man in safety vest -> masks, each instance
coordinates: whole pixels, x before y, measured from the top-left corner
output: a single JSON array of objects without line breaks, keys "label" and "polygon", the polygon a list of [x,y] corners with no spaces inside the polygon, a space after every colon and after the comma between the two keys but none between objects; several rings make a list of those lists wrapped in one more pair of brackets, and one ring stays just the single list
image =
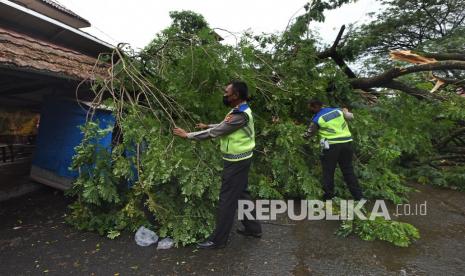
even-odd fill
[{"label": "man in safety vest", "polygon": [[319,100],[313,99],[308,102],[308,108],[314,115],[311,123],[303,137],[309,138],[313,136],[318,132],[321,139],[320,143],[322,147],[322,154],[321,158],[323,173],[323,180],[324,200],[330,200],[334,195],[334,174],[338,163],[343,175],[344,179],[354,199],[359,201],[363,196],[362,191],[359,186],[357,178],[355,175],[352,161],[353,157],[352,136],[346,120],[351,120],[354,116],[345,108],[342,109],[336,108],[323,107],[323,103]]},{"label": "man in safety vest", "polygon": [[[216,227],[214,231],[206,241],[198,244],[199,248],[207,249],[214,248],[222,248],[227,244],[228,237],[234,222],[234,218],[238,205],[238,199],[251,200],[251,198],[247,188],[248,184],[248,174],[250,169],[255,141],[254,122],[252,112],[247,103],[248,97],[248,89],[246,83],[239,81],[232,81],[225,89],[223,97],[223,103],[227,106],[233,108],[226,116],[224,120],[218,124],[208,125],[201,123],[196,126],[206,130],[189,133],[180,128],[175,128],[173,134],[183,138],[198,140],[203,140],[220,137],[220,149],[223,155],[224,165],[216,222]],[[236,230],[240,234],[259,238],[263,234],[259,221],[245,219],[241,221],[245,228]]]}]

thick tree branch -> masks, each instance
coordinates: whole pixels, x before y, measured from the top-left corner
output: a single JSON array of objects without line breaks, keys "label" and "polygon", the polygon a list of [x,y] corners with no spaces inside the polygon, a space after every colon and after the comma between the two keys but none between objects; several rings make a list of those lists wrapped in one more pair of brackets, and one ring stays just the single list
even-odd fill
[{"label": "thick tree branch", "polygon": [[355,74],[345,62],[342,57],[341,58],[339,54],[334,55],[332,58],[337,65],[342,69],[349,79],[352,79],[357,77]]},{"label": "thick tree branch", "polygon": [[461,53],[421,53],[422,56],[436,59],[439,62],[415,65],[402,68],[394,67],[376,76],[364,78],[357,78],[356,74],[348,67],[343,58],[338,52],[337,49],[345,29],[345,25],[342,25],[335,40],[331,47],[317,54],[318,59],[323,60],[330,57],[343,71],[347,76],[352,87],[356,89],[360,89],[372,93],[376,94],[372,88],[379,87],[399,90],[421,99],[431,97],[431,93],[425,90],[409,86],[394,79],[404,75],[420,72],[423,72],[439,70],[465,70],[465,54]]},{"label": "thick tree branch", "polygon": [[402,68],[395,67],[390,69],[383,73],[373,78],[380,79],[378,80],[385,79],[391,79],[399,77],[405,75],[418,72],[432,71],[437,70],[450,70],[454,69],[459,70],[465,70],[465,61],[448,60],[446,61],[440,61],[432,63],[416,65]]},{"label": "thick tree branch", "polygon": [[[428,91],[424,90],[414,87],[409,86],[400,81],[392,80],[381,83],[375,85],[371,82],[370,78],[362,78],[358,79],[353,79],[349,80],[350,83],[353,89],[360,89],[365,91],[370,89],[374,87],[386,88],[403,91],[404,92],[417,98],[417,99],[421,99],[430,98],[432,95]],[[377,94],[372,92],[371,92],[373,94]]]},{"label": "thick tree branch", "polygon": [[415,97],[419,99],[422,99],[427,98],[431,95],[426,90],[420,89],[416,87],[409,86],[402,82],[393,80],[385,84],[381,84],[380,87],[388,88],[402,91]]},{"label": "thick tree branch", "polygon": [[342,25],[336,38],[331,47],[322,52],[321,52],[317,55],[318,59],[323,59],[331,57],[336,54],[336,50],[339,43],[345,30],[345,25]]},{"label": "thick tree branch", "polygon": [[432,53],[416,52],[419,54],[425,57],[429,58],[433,58],[439,61],[450,60],[452,60],[465,61],[465,53]]},{"label": "thick tree branch", "polygon": [[439,70],[452,69],[456,69],[465,70],[465,61],[452,61],[441,61],[427,64],[423,64],[411,66],[403,68],[393,68],[388,70],[383,73],[373,77],[365,78],[361,78],[351,79],[350,82],[353,88],[363,89],[364,90],[375,87],[382,87],[394,89],[397,89],[421,98],[427,97],[429,93],[427,91],[412,87],[410,87],[400,82],[393,80],[396,78],[405,75],[418,72]]},{"label": "thick tree branch", "polygon": [[345,25],[342,25],[335,40],[330,48],[327,49],[317,55],[317,58],[321,60],[328,58],[332,58],[335,63],[340,67],[349,78],[356,78],[355,74],[345,62],[344,60],[337,51],[337,48],[339,44],[343,34],[345,30]]}]

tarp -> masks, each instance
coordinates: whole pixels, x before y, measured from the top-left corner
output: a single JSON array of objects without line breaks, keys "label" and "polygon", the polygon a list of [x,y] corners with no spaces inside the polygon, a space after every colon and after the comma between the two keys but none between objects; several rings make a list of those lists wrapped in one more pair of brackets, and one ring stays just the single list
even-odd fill
[{"label": "tarp", "polygon": [[[78,127],[86,122],[87,107],[72,100],[49,97],[44,100],[44,105],[41,112],[40,122],[37,139],[36,150],[32,163],[35,166],[53,173],[60,177],[73,178],[77,177],[78,172],[69,170],[75,152],[74,148],[81,142],[83,135]],[[92,119],[98,120],[101,128],[106,128],[110,125],[113,126],[115,121],[110,111],[104,110],[97,110]],[[110,149],[111,145],[111,133],[98,142],[103,146]]]}]

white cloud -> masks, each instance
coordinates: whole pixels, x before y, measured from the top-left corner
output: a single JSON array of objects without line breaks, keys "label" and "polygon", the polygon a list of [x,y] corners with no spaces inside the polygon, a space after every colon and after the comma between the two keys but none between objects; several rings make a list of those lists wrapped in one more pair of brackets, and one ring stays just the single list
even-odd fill
[{"label": "white cloud", "polygon": [[[214,0],[173,0],[167,1],[151,0],[58,0],[65,6],[90,21],[93,26],[84,30],[110,43],[127,42],[136,48],[141,48],[148,44],[157,32],[165,28],[170,24],[169,11],[178,10],[191,10],[202,14],[212,27],[222,28],[234,32],[239,32],[249,29],[256,33],[270,33],[284,30],[292,15],[306,4],[307,0],[299,0],[273,1],[267,0],[238,0],[234,1]],[[378,10],[380,6],[375,0],[360,0],[356,3],[346,5],[339,9],[327,13],[327,21],[323,24],[314,24],[313,28],[318,28],[325,43],[330,43],[335,37],[340,26],[346,24],[366,19],[366,13]]]}]

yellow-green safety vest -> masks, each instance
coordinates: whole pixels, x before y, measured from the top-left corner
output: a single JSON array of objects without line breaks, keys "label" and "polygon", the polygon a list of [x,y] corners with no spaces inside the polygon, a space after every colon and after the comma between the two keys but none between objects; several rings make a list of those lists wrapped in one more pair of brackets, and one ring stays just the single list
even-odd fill
[{"label": "yellow-green safety vest", "polygon": [[247,159],[252,157],[255,144],[254,119],[253,121],[252,109],[246,104],[242,104],[229,112],[227,116],[234,113],[246,113],[248,121],[246,125],[235,131],[227,135],[220,137],[220,148],[223,155],[223,159],[229,161],[238,161]]},{"label": "yellow-green safety vest", "polygon": [[322,139],[326,139],[329,144],[347,143],[353,141],[352,136],[346,121],[344,118],[344,115],[341,109],[335,108],[322,108],[312,119],[313,122],[318,125],[319,129],[319,134]]}]

